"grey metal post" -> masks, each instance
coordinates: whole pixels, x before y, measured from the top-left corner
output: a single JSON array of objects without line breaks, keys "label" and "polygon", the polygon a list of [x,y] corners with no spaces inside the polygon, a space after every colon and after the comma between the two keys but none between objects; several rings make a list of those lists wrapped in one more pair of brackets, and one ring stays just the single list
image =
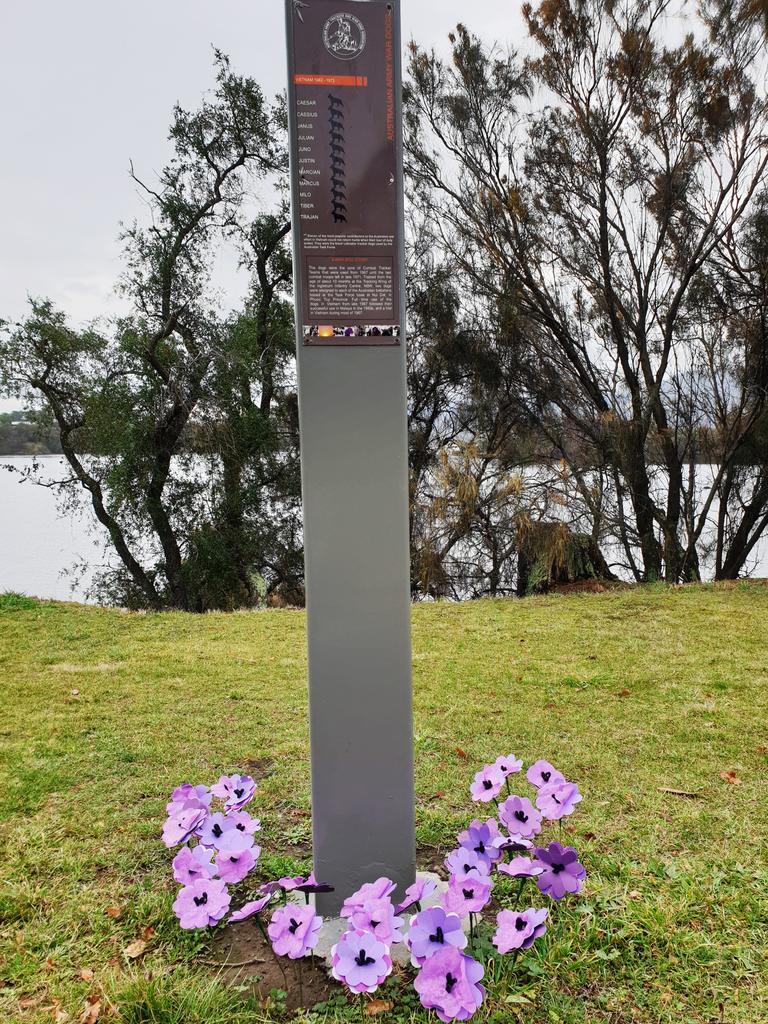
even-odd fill
[{"label": "grey metal post", "polygon": [[[398,251],[400,344],[358,347],[305,345],[301,327],[306,321],[301,286],[295,286],[308,635],[314,868],[318,879],[335,884],[335,892],[316,899],[320,913],[335,914],[343,899],[364,882],[387,874],[402,887],[413,882],[415,867],[406,411],[406,369],[403,248],[401,81],[396,59],[395,87]],[[296,108],[289,83],[293,217],[299,209],[296,139]],[[295,17],[293,0],[286,0],[288,43],[290,52]],[[399,0],[393,0],[396,54],[400,53]],[[336,10],[359,10],[361,0],[339,0]],[[299,272],[300,254],[294,230],[294,266]]]}]

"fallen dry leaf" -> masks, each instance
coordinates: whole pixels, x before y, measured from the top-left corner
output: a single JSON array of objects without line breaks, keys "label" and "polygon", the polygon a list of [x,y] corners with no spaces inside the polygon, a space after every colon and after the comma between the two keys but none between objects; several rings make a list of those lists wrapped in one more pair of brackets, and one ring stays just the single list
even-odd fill
[{"label": "fallen dry leaf", "polygon": [[457,746],[455,749],[456,754],[463,760],[468,760],[468,755],[462,748]]},{"label": "fallen dry leaf", "polygon": [[366,1016],[373,1016],[390,1011],[393,1007],[393,1002],[381,999],[374,999],[367,1003],[365,1007],[365,1011]]},{"label": "fallen dry leaf", "polygon": [[768,745],[762,744],[757,747],[757,753],[760,754],[767,754],[768,752]]},{"label": "fallen dry leaf", "polygon": [[734,770],[728,770],[720,773],[720,778],[730,785],[741,786],[741,781]]},{"label": "fallen dry leaf", "polygon": [[79,689],[73,688],[70,692],[72,696],[79,696],[80,692]]},{"label": "fallen dry leaf", "polygon": [[619,697],[627,697],[631,695],[631,690],[627,688],[623,688],[618,694]]},{"label": "fallen dry leaf", "polygon": [[87,997],[85,1007],[79,1019],[80,1024],[98,1024],[101,1014],[101,1001],[99,996],[94,995]]},{"label": "fallen dry leaf", "polygon": [[628,898],[634,900],[638,899],[642,896],[639,890],[633,890],[628,893]]},{"label": "fallen dry leaf", "polygon": [[141,929],[140,937],[146,941],[149,941],[155,932],[154,927],[150,926],[146,926]]},{"label": "fallen dry leaf", "polygon": [[70,1015],[62,1009],[58,1000],[56,1000],[52,1006],[44,1008],[50,1013],[55,1024],[63,1024],[70,1020]]},{"label": "fallen dry leaf", "polygon": [[39,997],[33,997],[21,997],[18,1001],[18,1007],[22,1010],[26,1010],[35,1007],[40,1001]]},{"label": "fallen dry leaf", "polygon": [[122,908],[113,906],[105,908],[104,912],[109,918],[116,919],[120,918],[123,912]]},{"label": "fallen dry leaf", "polygon": [[145,951],[147,947],[147,942],[143,939],[137,939],[124,948],[123,953],[127,958],[132,959],[140,957]]},{"label": "fallen dry leaf", "polygon": [[672,788],[663,787],[659,787],[659,792],[678,796],[691,799],[697,799],[701,798],[701,794],[696,792],[685,791]]},{"label": "fallen dry leaf", "polygon": [[89,982],[93,981],[94,977],[94,971],[88,968],[81,968],[79,972],[78,971],[78,976],[82,981]]},{"label": "fallen dry leaf", "polygon": [[69,1014],[65,1011],[61,1009],[60,1001],[57,999],[51,1004],[40,1008],[42,1012],[50,1014],[55,1024],[65,1024],[66,1021],[70,1020]]},{"label": "fallen dry leaf", "polygon": [[43,966],[43,970],[47,973],[49,973],[54,970],[55,966],[54,962],[51,958],[47,958]]}]

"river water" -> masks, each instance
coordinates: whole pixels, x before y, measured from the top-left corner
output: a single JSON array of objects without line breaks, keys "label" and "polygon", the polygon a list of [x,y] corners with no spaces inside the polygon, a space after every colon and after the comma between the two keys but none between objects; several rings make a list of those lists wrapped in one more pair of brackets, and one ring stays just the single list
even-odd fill
[{"label": "river water", "polygon": [[[8,464],[20,471],[32,464],[31,458],[19,456],[0,456],[0,593],[11,590],[38,597],[80,601],[85,600],[87,588],[95,567],[105,562],[101,529],[98,535],[92,526],[93,518],[84,502],[80,516],[63,517],[58,514],[55,491],[29,482],[19,482],[18,474],[4,469]],[[65,461],[59,456],[47,456],[37,459],[47,477],[60,480],[65,471]],[[66,575],[79,562],[85,562],[89,568],[78,583]]]},{"label": "river water", "polygon": [[[105,564],[104,531],[94,520],[85,501],[79,515],[63,517],[58,513],[55,491],[28,482],[20,483],[17,474],[0,468],[0,593],[10,590],[44,598],[83,601],[87,599],[87,589],[96,567]],[[768,538],[764,535],[751,560],[752,576],[768,577]],[[65,461],[59,456],[44,456],[38,461],[50,479],[60,478],[65,471]],[[0,456],[0,466],[12,465],[19,471],[30,465],[32,460],[22,456]],[[78,563],[85,563],[86,571],[72,575],[72,571]]]}]

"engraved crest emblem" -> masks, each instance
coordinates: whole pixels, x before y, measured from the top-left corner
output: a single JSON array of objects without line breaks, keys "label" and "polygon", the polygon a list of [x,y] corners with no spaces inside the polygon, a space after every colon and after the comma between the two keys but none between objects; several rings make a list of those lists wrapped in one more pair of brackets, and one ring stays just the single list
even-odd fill
[{"label": "engraved crest emblem", "polygon": [[366,44],[366,31],[361,21],[353,15],[346,13],[340,13],[331,16],[326,22],[323,29],[323,41],[326,48],[334,57],[344,60],[354,59],[362,53]]}]

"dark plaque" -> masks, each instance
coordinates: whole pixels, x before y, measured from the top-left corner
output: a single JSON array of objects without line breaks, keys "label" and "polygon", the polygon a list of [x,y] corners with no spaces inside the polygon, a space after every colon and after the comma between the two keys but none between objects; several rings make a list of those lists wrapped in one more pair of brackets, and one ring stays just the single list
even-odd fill
[{"label": "dark plaque", "polygon": [[382,0],[292,0],[293,13],[289,55],[289,90],[295,230],[297,259],[296,278],[304,345],[376,345],[400,343],[399,188],[395,110],[396,59],[393,4]]}]

